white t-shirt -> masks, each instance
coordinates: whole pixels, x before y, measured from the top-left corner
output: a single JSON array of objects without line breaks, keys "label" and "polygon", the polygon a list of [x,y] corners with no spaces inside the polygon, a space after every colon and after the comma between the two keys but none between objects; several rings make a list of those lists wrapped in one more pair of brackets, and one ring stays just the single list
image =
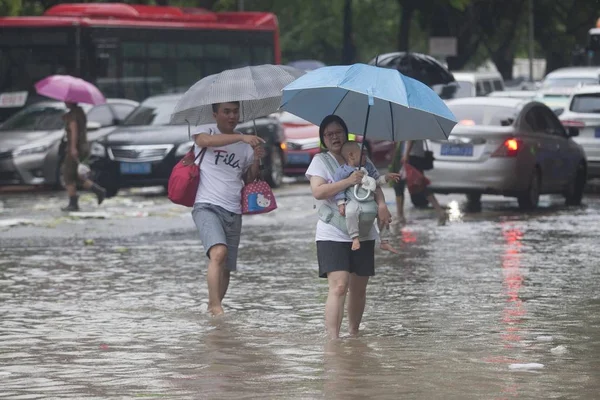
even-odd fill
[{"label": "white t-shirt", "polygon": [[[315,241],[322,241],[351,242],[352,240],[349,235],[340,230],[333,225],[324,222],[320,220],[317,223]],[[328,183],[334,183],[333,175],[329,171],[324,161],[320,158],[325,155],[319,154],[313,158],[306,172],[306,176],[309,180],[313,176],[318,176],[324,179]],[[374,224],[368,236],[367,240],[376,240],[378,236],[376,228]],[[333,197],[332,197],[324,201],[333,209],[337,209],[337,205]],[[318,203],[317,207],[321,204],[322,203]]]},{"label": "white t-shirt", "polygon": [[[207,203],[217,205],[233,213],[241,214],[241,191],[244,185],[243,175],[253,163],[254,157],[254,152],[251,146],[243,142],[238,142],[227,146],[217,147],[208,147],[200,166],[200,182],[195,201],[197,203]],[[215,124],[202,126],[197,133],[193,134],[193,138],[200,133],[209,133],[213,135],[222,134]],[[195,145],[195,156],[199,154],[201,148]]]}]

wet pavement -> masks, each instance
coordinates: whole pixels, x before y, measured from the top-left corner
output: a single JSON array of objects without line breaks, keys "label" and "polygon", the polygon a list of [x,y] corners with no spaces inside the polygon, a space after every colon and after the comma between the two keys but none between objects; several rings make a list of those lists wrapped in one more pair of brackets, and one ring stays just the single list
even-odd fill
[{"label": "wet pavement", "polygon": [[[600,278],[598,237],[600,197],[587,197],[583,207],[566,208],[559,198],[544,197],[539,211],[520,214],[514,200],[487,196],[481,213],[465,213],[462,196],[439,196],[451,216],[448,226],[436,227],[433,211],[407,207],[409,223],[394,233],[401,255],[377,253],[376,275],[370,283],[361,337],[329,342],[325,339],[322,312],[327,291],[326,282],[317,278],[313,204],[307,184],[294,184],[275,191],[280,208],[271,214],[245,217],[239,263],[224,305],[227,315],[223,318],[209,318],[206,313],[205,257],[188,210],[170,203],[159,191],[128,192],[96,208],[90,195],[82,198],[84,213],[64,216],[58,209],[65,199],[61,193],[15,193],[0,195],[0,399],[126,399],[133,398],[222,399],[596,399],[600,390]],[[391,190],[385,189],[391,210],[395,209]]]}]

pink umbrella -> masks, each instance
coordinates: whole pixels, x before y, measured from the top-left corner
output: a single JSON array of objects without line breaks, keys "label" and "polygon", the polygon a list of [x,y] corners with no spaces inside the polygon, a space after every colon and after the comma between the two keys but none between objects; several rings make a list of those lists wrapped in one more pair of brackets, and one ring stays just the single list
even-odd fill
[{"label": "pink umbrella", "polygon": [[35,87],[38,94],[66,102],[77,103],[84,103],[96,105],[106,103],[106,99],[97,87],[90,83],[82,79],[67,75],[52,75],[36,83]]}]

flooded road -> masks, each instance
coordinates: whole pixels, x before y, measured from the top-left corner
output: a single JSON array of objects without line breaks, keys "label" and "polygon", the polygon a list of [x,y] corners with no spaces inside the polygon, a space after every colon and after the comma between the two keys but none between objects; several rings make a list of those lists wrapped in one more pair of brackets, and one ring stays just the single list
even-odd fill
[{"label": "flooded road", "polygon": [[[598,399],[600,386],[600,249],[598,245],[600,198],[587,197],[582,208],[565,208],[560,199],[544,198],[540,211],[524,215],[516,210],[516,201],[495,197],[485,198],[482,213],[465,214],[462,196],[440,196],[441,203],[447,205],[451,223],[437,228],[432,210],[407,209],[408,225],[394,232],[400,256],[376,251],[376,274],[368,288],[368,300],[360,337],[326,342],[322,314],[327,291],[326,281],[317,278],[316,249],[313,239],[315,218],[308,185],[291,185],[276,192],[280,208],[273,214],[245,217],[239,263],[224,304],[226,317],[215,319],[206,315],[206,260],[188,211],[155,194],[130,194],[111,199],[98,209],[85,197],[82,202],[87,214],[64,216],[56,209],[65,201],[60,193],[13,194],[0,196],[0,399],[127,399],[131,398],[200,399]],[[393,211],[393,191],[385,190]]]}]

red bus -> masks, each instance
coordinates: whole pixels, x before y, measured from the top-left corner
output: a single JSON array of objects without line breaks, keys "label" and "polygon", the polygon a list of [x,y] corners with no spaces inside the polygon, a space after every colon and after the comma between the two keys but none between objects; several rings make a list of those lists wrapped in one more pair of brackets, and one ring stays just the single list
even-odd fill
[{"label": "red bus", "polygon": [[212,12],[204,9],[135,5],[115,3],[61,4],[48,9],[42,17],[0,17],[0,122],[25,105],[38,100],[33,83],[51,74],[70,74],[95,83],[107,97],[121,97],[139,101],[151,95],[182,91],[201,78],[231,68],[269,63],[280,64],[280,54],[278,24],[275,14],[263,12]]}]

